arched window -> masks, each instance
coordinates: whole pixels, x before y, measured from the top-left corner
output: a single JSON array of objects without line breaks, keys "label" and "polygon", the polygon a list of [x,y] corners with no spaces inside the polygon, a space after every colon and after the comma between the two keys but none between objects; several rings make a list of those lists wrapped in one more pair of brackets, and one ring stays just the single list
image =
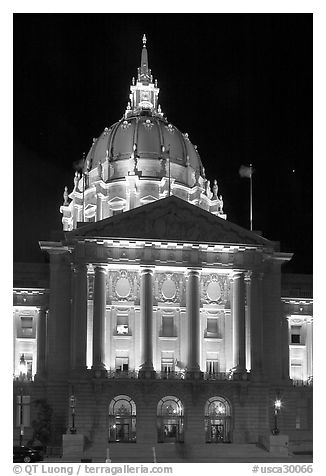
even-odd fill
[{"label": "arched window", "polygon": [[134,401],[129,396],[123,395],[119,395],[112,399],[109,405],[109,442],[136,442],[136,406]]},{"label": "arched window", "polygon": [[157,412],[157,420],[158,442],[164,443],[165,442],[183,442],[184,425],[183,423],[184,411],[184,406],[180,399],[174,396],[167,396],[158,401]]},{"label": "arched window", "polygon": [[231,408],[229,402],[223,397],[219,396],[215,396],[207,400],[205,406],[205,427],[206,443],[223,443],[231,441]]}]

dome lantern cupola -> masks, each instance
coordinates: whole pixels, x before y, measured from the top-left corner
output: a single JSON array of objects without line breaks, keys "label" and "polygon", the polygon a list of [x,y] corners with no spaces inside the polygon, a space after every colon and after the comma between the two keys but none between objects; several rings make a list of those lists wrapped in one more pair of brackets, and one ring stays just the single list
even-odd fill
[{"label": "dome lantern cupola", "polygon": [[147,47],[146,46],[147,39],[145,33],[143,36],[143,44],[141,56],[141,65],[138,69],[138,75],[136,85],[133,80],[130,89],[131,93],[130,95],[131,111],[127,110],[127,114],[136,113],[145,110],[153,112],[156,112],[158,101],[159,88],[157,86],[157,81],[153,82],[153,78],[149,67]]}]

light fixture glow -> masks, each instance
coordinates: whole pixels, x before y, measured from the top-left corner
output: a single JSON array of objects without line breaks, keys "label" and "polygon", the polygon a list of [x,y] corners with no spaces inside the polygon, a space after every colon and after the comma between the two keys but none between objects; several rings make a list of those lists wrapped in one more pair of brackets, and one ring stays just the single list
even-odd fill
[{"label": "light fixture glow", "polygon": [[280,409],[282,405],[281,400],[277,399],[276,401],[275,399],[274,405],[276,410],[279,410]]},{"label": "light fixture glow", "polygon": [[20,358],[19,369],[20,374],[22,374],[22,375],[26,374],[26,363],[25,358],[23,353]]}]

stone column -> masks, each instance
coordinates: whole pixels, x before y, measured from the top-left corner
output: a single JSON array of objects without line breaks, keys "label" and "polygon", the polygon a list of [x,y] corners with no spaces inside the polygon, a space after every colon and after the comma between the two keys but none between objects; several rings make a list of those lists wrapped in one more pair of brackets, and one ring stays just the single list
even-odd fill
[{"label": "stone column", "polygon": [[313,357],[312,359],[313,353],[313,334],[312,336],[313,330],[313,325],[312,318],[308,318],[306,324],[306,342],[307,362],[307,376],[308,378],[313,376]]},{"label": "stone column", "polygon": [[37,373],[36,375],[37,379],[44,379],[46,372],[46,329],[47,311],[45,308],[41,308],[38,313],[37,328]]},{"label": "stone column", "polygon": [[93,300],[93,362],[92,369],[98,374],[96,375],[106,374],[104,360],[105,362],[105,327],[106,305],[106,267],[99,265],[95,265],[94,293]]},{"label": "stone column", "polygon": [[263,375],[263,329],[262,324],[263,320],[262,311],[261,275],[253,272],[248,281],[250,301],[249,320],[251,339],[250,337],[251,344],[250,348],[251,364],[251,378],[259,380]]},{"label": "stone column", "polygon": [[87,328],[87,303],[88,299],[87,276],[87,268],[86,264],[78,264],[73,267],[73,305],[71,333],[72,333],[72,367],[73,371],[82,372],[86,371]]},{"label": "stone column", "polygon": [[196,269],[189,269],[187,272],[186,297],[186,308],[188,324],[188,354],[187,377],[190,378],[203,376],[201,375],[199,361],[200,363],[200,347],[199,349],[200,340],[200,271]]},{"label": "stone column", "polygon": [[246,373],[245,362],[245,323],[244,282],[244,277],[242,272],[236,272],[232,278],[233,282],[232,293],[232,308],[233,330],[233,373],[238,375]]},{"label": "stone column", "polygon": [[141,377],[150,377],[154,374],[153,359],[153,268],[141,268],[141,279],[140,302],[141,339],[141,361],[142,363],[140,373]]},{"label": "stone column", "polygon": [[251,349],[252,344],[251,337],[253,332],[251,319],[253,311],[252,304],[252,294],[251,296],[252,285],[251,280],[252,272],[246,273],[244,278],[245,282],[245,294],[246,298],[245,315],[245,343],[246,357],[245,355],[246,368],[248,371],[252,369],[251,357],[252,347]]}]

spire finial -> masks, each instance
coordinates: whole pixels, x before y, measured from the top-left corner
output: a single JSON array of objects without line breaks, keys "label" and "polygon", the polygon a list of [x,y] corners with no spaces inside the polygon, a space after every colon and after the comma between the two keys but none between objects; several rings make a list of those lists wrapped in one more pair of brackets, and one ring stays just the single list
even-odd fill
[{"label": "spire finial", "polygon": [[142,39],[143,45],[143,47],[147,47],[146,46],[147,39],[145,34],[144,34]]}]

